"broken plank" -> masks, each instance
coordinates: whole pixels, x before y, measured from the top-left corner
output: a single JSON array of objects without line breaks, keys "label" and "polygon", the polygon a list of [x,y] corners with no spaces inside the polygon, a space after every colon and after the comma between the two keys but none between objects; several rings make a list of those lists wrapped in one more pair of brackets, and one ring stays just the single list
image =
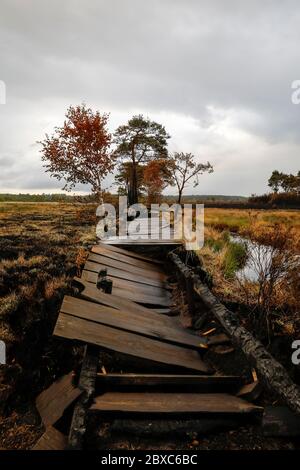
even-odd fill
[{"label": "broken plank", "polygon": [[155,338],[161,341],[168,342],[199,350],[200,346],[205,340],[191,333],[189,333],[175,323],[172,318],[158,314],[150,311],[148,315],[134,313],[127,310],[117,310],[113,308],[97,304],[69,296],[65,296],[61,308],[61,312],[70,315],[90,321],[131,332],[150,337]]},{"label": "broken plank", "polygon": [[67,446],[67,437],[50,425],[31,450],[37,450],[41,451],[46,450],[65,450]]},{"label": "broken plank", "polygon": [[147,315],[153,311],[161,314],[172,315],[169,309],[150,309],[145,307],[125,298],[123,298],[113,294],[107,294],[98,289],[95,285],[76,277],[74,280],[75,282],[80,284],[84,289],[79,293],[82,298],[118,309],[118,310],[127,309],[132,312],[139,313]]},{"label": "broken plank", "polygon": [[[119,287],[124,289],[133,290],[136,292],[140,292],[144,294],[148,294],[153,295],[170,297],[170,293],[165,289],[161,287],[151,286],[153,285],[142,284],[136,280],[137,281],[129,280],[130,279],[116,277],[115,275],[112,275],[113,283],[114,287]],[[88,270],[92,272],[98,273],[106,268],[104,265],[102,267],[94,263],[87,261],[84,266],[84,270]],[[109,271],[109,268],[106,269]],[[109,273],[108,276],[109,278]]]},{"label": "broken plank", "polygon": [[[118,288],[113,284],[112,293],[113,295],[117,295],[118,297],[127,299],[141,304],[148,305],[153,305],[165,307],[170,307],[171,303],[170,298],[163,297],[156,295],[151,295],[126,289]],[[82,279],[88,282],[92,283],[92,285],[96,285],[98,277],[97,273],[91,272],[92,271],[82,270]]]},{"label": "broken plank", "polygon": [[105,264],[101,264],[95,261],[89,257],[87,262],[85,264],[85,269],[98,273],[99,271],[106,270],[109,277],[114,277],[132,281],[135,282],[152,286],[167,289],[171,289],[165,281],[158,278],[155,279],[150,277],[144,276],[141,274],[136,273],[122,269],[112,267]]},{"label": "broken plank", "polygon": [[211,392],[221,392],[226,393],[235,391],[242,385],[242,379],[238,376],[196,375],[152,374],[142,374],[126,373],[122,374],[112,373],[106,374],[98,374],[97,376],[96,383],[101,391],[106,390],[111,388],[117,390],[123,387],[133,389],[147,387],[163,389],[170,388],[174,391],[180,389],[185,389],[189,392],[195,392],[195,391],[204,393]]},{"label": "broken plank", "polygon": [[[152,278],[156,280],[164,281],[168,277],[162,270],[158,270],[156,266],[152,267],[151,266],[147,267],[143,267],[134,265],[125,261],[118,259],[114,259],[108,256],[102,254],[90,253],[89,260],[102,265],[108,266],[130,272],[134,274],[138,274],[143,276]],[[121,255],[116,254],[117,257]]]},{"label": "broken plank", "polygon": [[54,335],[95,345],[120,353],[144,359],[160,364],[181,368],[192,371],[197,371],[201,373],[211,373],[211,369],[202,361],[197,351],[161,342],[157,340],[107,326],[65,314],[60,312],[54,331]]},{"label": "broken plank", "polygon": [[100,247],[110,251],[125,255],[127,257],[147,262],[147,266],[149,262],[149,264],[162,265],[163,261],[151,258],[136,252],[130,250],[126,250],[112,245],[106,245],[99,242],[99,244],[95,245],[92,247],[92,251],[97,253],[98,252],[97,247]]},{"label": "broken plank", "polygon": [[176,415],[180,414],[215,415],[224,415],[247,414],[251,413],[258,414],[262,414],[263,408],[254,405],[241,399],[229,394],[218,393],[202,394],[190,393],[186,394],[182,393],[134,393],[107,392],[96,397],[94,402],[90,409],[93,412],[104,412],[131,413],[142,414],[146,413],[153,414]]},{"label": "broken plank", "polygon": [[100,257],[104,257],[109,259],[112,261],[120,262],[124,264],[128,265],[133,269],[143,270],[155,275],[163,275],[165,274],[163,270],[162,266],[139,260],[111,251],[106,248],[101,246],[101,249],[93,247],[90,253],[97,258]]},{"label": "broken plank", "polygon": [[66,408],[78,398],[82,392],[80,389],[75,387],[73,383],[73,372],[70,373],[62,377],[55,382],[47,389],[42,392],[36,399],[36,406],[43,423],[46,427],[55,424],[63,414]]}]

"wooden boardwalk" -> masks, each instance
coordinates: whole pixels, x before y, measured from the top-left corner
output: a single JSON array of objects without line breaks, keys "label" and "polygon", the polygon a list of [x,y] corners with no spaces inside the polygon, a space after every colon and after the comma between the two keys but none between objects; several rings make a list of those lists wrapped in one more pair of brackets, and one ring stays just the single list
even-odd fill
[{"label": "wooden boardwalk", "polygon": [[[195,334],[192,330],[184,329],[173,312],[172,288],[162,262],[114,245],[100,242],[91,249],[80,278],[74,278],[77,295],[64,297],[53,335],[64,339],[85,344],[86,351],[78,386],[73,385],[70,374],[53,385],[37,398],[37,407],[47,429],[35,448],[52,448],[65,442],[65,436],[58,434],[53,426],[73,401],[75,405],[68,441],[69,448],[78,448],[82,446],[89,413],[103,415],[146,416],[157,415],[171,418],[180,416],[201,419],[205,416],[205,420],[218,418],[218,422],[242,416],[261,414],[262,408],[235,396],[242,384],[239,377],[215,375],[210,365],[204,361],[202,354],[213,340]],[[99,373],[99,351],[108,351],[125,359],[136,372],[121,374]],[[227,341],[219,335],[216,341]]]}]

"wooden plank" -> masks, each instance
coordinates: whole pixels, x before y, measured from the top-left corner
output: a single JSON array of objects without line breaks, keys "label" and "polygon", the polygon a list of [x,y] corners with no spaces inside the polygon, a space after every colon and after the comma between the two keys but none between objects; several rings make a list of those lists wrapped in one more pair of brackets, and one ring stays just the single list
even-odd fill
[{"label": "wooden plank", "polygon": [[98,252],[97,248],[98,246],[105,249],[106,251],[110,251],[121,254],[125,255],[127,257],[147,262],[147,266],[149,264],[159,265],[163,265],[164,263],[163,261],[151,258],[140,254],[130,250],[126,250],[112,245],[106,245],[99,242],[98,245],[94,245],[91,250],[96,253]]},{"label": "wooden plank", "polygon": [[149,270],[154,272],[158,272],[163,273],[163,263],[154,262],[156,261],[136,254],[136,253],[128,251],[113,245],[105,244],[101,243],[93,246],[91,250],[92,253],[95,254],[108,257],[112,259],[126,263],[138,268]]},{"label": "wooden plank", "polygon": [[46,431],[40,438],[31,450],[65,450],[67,446],[67,437],[63,434],[50,425],[46,430]]},{"label": "wooden plank", "polygon": [[36,399],[36,406],[43,423],[46,427],[55,424],[62,415],[66,408],[78,398],[82,392],[73,385],[73,372],[70,373],[62,377],[51,385],[48,389],[44,390]]},{"label": "wooden plank", "polygon": [[[80,278],[75,277],[74,280],[81,285],[84,289],[80,292],[80,296],[85,299],[89,300],[121,310],[122,309],[126,309],[132,312],[139,313],[147,315],[152,312],[169,315],[173,313],[168,309],[150,309],[131,301],[113,294],[107,294],[98,289],[95,285]],[[172,320],[175,322],[178,322],[177,318]]]},{"label": "wooden plank", "polygon": [[101,246],[101,252],[97,253],[94,253],[95,248],[92,248],[92,252],[90,253],[90,257],[91,261],[108,266],[115,268],[123,269],[125,271],[129,271],[133,273],[138,273],[144,276],[150,277],[163,281],[166,279],[166,273],[158,266],[131,258],[124,256],[119,253],[115,253],[107,250],[104,250]]},{"label": "wooden plank", "polygon": [[170,316],[174,316],[172,317],[179,315],[179,313],[177,310],[176,312],[171,310],[168,308],[152,308],[151,310],[157,313],[166,315]]},{"label": "wooden plank", "polygon": [[99,387],[101,391],[109,389],[113,389],[118,390],[123,387],[133,389],[146,387],[149,388],[172,388],[172,391],[178,391],[178,388],[182,389],[183,388],[190,392],[195,392],[195,391],[204,393],[211,392],[221,392],[226,393],[235,391],[242,385],[242,379],[238,376],[195,375],[153,374],[140,374],[126,373],[124,374],[112,373],[106,374],[98,374],[96,381],[97,387]]},{"label": "wooden plank", "polygon": [[175,393],[130,393],[108,392],[96,397],[94,402],[90,409],[91,411],[104,412],[131,413],[135,413],[140,414],[144,413],[165,414],[201,414],[199,415],[213,414],[230,415],[256,413],[261,414],[263,409],[232,395],[219,393],[215,394]]},{"label": "wooden plank", "polygon": [[[118,287],[113,284],[112,294],[125,299],[145,305],[153,305],[165,307],[170,307],[171,303],[171,300],[165,296],[163,297],[156,295],[151,295],[144,293]],[[83,270],[82,275],[82,279],[95,285],[97,282],[98,277],[97,273],[91,272],[92,271]]]},{"label": "wooden plank", "polygon": [[199,350],[201,344],[205,343],[205,339],[185,331],[183,328],[179,328],[177,323],[174,323],[172,318],[152,312],[146,315],[139,313],[138,314],[127,310],[118,310],[105,306],[100,305],[81,299],[65,296],[61,308],[61,312],[81,318],[86,320],[124,330],[137,333],[148,337],[155,338],[161,341],[168,342]]},{"label": "wooden plank", "polygon": [[[170,294],[165,288],[144,284],[124,278],[123,279],[112,275],[113,282],[113,286],[118,287],[129,290],[133,290],[135,292],[140,292],[143,294],[147,294],[161,297],[170,298]],[[105,266],[101,267],[95,263],[87,261],[84,266],[84,270],[90,270],[88,271],[99,273],[101,269],[105,269]]]},{"label": "wooden plank", "polygon": [[149,360],[155,363],[178,367],[193,371],[197,371],[201,373],[212,373],[211,369],[202,361],[198,353],[193,350],[165,343],[136,334],[92,322],[62,313],[60,313],[54,331],[54,335],[103,347],[103,348],[127,355]]},{"label": "wooden plank", "polygon": [[268,406],[265,410],[263,417],[263,433],[265,436],[278,437],[300,437],[300,416],[292,412],[288,407],[280,406]]},{"label": "wooden plank", "polygon": [[89,256],[88,260],[85,264],[85,269],[98,273],[98,272],[103,270],[107,270],[107,275],[110,277],[114,277],[132,281],[135,282],[165,289],[170,290],[170,286],[161,278],[157,277],[156,279],[152,277],[143,276],[141,273],[132,272],[131,270],[126,270],[119,268],[112,267],[105,264],[98,263],[97,261],[93,260],[91,256]]}]

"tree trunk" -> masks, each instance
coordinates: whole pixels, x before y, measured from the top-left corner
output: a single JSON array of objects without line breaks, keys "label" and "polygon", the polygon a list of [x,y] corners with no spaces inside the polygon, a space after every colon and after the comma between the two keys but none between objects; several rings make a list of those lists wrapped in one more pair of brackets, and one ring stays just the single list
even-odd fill
[{"label": "tree trunk", "polygon": [[182,194],[182,190],[179,190],[177,203],[180,204],[181,204]]},{"label": "tree trunk", "polygon": [[129,184],[128,199],[129,205],[132,205],[138,203],[138,197],[137,182],[137,178],[136,163],[134,162],[133,161],[132,165],[130,182]]}]

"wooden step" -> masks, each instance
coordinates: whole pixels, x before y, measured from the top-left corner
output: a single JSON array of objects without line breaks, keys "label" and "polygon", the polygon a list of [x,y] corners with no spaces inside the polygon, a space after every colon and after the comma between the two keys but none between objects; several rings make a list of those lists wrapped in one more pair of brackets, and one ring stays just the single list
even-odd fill
[{"label": "wooden step", "polygon": [[125,389],[133,391],[146,388],[163,390],[176,391],[196,392],[206,393],[211,392],[234,393],[242,386],[242,380],[240,376],[194,375],[154,374],[141,374],[127,373],[123,374],[113,373],[98,374],[96,380],[96,384],[99,390],[106,391],[114,389],[120,391],[120,389]]},{"label": "wooden step", "polygon": [[129,413],[140,414],[152,414],[179,415],[183,414],[192,415],[207,415],[209,414],[217,415],[256,414],[262,414],[263,408],[257,406],[243,400],[232,395],[219,393],[215,394],[177,393],[130,393],[108,392],[96,397],[90,409],[93,412]]}]

